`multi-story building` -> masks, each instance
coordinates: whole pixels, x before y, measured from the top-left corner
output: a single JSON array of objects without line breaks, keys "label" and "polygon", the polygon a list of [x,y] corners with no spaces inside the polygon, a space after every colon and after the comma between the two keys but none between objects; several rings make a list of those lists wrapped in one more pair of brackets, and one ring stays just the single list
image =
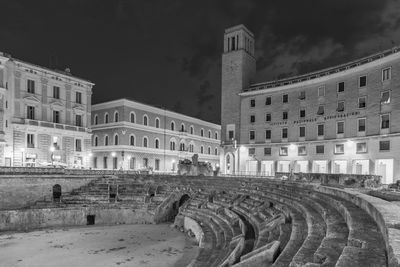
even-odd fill
[{"label": "multi-story building", "polygon": [[93,156],[92,165],[94,169],[138,169],[151,167],[154,171],[167,172],[176,172],[179,160],[190,159],[195,154],[199,154],[199,161],[209,162],[215,168],[219,167],[220,143],[220,126],[215,124],[174,112],[126,99],[121,99],[92,105],[92,128],[93,132],[92,143]]},{"label": "multi-story building", "polygon": [[13,58],[9,55],[0,52],[0,166],[39,166],[52,164],[73,167],[88,167],[90,162],[91,144],[90,122],[91,118],[91,98],[93,83],[71,75],[70,71],[57,71],[42,67]]},{"label": "multi-story building", "polygon": [[256,61],[254,55],[254,36],[245,26],[239,25],[226,30],[224,37],[224,49],[222,57],[222,141],[224,152],[221,169],[226,174],[242,173],[272,175],[276,172],[349,173],[358,174],[375,174],[383,176],[383,183],[390,183],[400,179],[400,49],[395,48],[341,65],[307,74],[275,81],[253,83],[256,72]]}]

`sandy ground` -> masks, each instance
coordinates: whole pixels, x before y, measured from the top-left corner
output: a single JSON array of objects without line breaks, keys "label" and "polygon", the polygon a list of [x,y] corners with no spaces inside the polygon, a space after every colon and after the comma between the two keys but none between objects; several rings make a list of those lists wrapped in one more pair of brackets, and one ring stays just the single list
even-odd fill
[{"label": "sandy ground", "polygon": [[52,266],[63,267],[73,267],[88,266],[92,267],[105,266],[185,266],[197,255],[198,247],[187,237],[182,233],[166,224],[160,225],[130,225],[108,226],[96,226],[37,231],[26,233],[4,233],[0,235],[0,267],[48,267]]}]

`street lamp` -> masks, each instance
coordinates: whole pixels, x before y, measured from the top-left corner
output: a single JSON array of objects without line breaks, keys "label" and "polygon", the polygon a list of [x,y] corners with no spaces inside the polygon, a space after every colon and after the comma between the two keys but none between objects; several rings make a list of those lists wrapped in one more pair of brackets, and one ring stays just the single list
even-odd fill
[{"label": "street lamp", "polygon": [[52,166],[54,166],[54,155],[55,147],[53,146],[50,147],[51,156]]}]

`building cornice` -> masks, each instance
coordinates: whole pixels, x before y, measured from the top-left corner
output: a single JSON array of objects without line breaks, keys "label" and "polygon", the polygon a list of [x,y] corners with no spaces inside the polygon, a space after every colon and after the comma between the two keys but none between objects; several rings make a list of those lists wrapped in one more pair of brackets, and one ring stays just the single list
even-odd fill
[{"label": "building cornice", "polygon": [[164,109],[141,103],[132,100],[124,99],[117,99],[119,100],[114,100],[106,102],[96,104],[92,105],[92,111],[96,111],[123,106],[131,107],[132,108],[149,112],[154,113],[161,116],[166,116],[170,118],[179,119],[185,121],[189,123],[196,123],[200,125],[206,126],[215,130],[222,130],[220,125],[209,122],[196,118]]},{"label": "building cornice", "polygon": [[128,128],[136,130],[145,131],[154,133],[159,134],[165,134],[173,136],[182,139],[187,138],[198,141],[212,143],[220,145],[220,140],[206,137],[202,137],[197,135],[193,135],[186,132],[173,131],[168,129],[158,128],[150,126],[123,121],[119,121],[121,122],[94,125],[90,126],[94,134],[98,131],[119,128]]},{"label": "building cornice", "polygon": [[278,91],[321,84],[321,85],[332,79],[339,78],[345,75],[366,71],[367,69],[388,63],[392,61],[400,58],[400,47],[396,47],[391,49],[380,52],[370,56],[366,57],[337,66],[302,75],[297,76],[275,81],[253,84],[248,88],[244,88],[243,92],[239,93],[240,96],[247,96],[272,93]]}]

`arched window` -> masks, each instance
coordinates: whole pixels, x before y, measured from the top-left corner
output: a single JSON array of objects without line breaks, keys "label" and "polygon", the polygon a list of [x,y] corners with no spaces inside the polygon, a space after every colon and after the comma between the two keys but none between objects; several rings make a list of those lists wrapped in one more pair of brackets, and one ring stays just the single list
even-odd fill
[{"label": "arched window", "polygon": [[108,146],[109,142],[109,138],[107,134],[104,138],[104,145],[107,146]]},{"label": "arched window", "polygon": [[130,137],[130,145],[133,146],[135,145],[135,137],[136,136],[132,135]]},{"label": "arched window", "polygon": [[118,134],[115,134],[114,137],[114,145],[118,145],[119,143],[119,138]]},{"label": "arched window", "polygon": [[155,148],[158,149],[160,148],[160,144],[158,143],[160,143],[159,139],[155,139]]},{"label": "arched window", "polygon": [[118,122],[119,120],[119,114],[117,110],[114,114],[114,122]]},{"label": "arched window", "polygon": [[170,127],[170,128],[173,132],[175,129],[175,124],[172,120]]},{"label": "arched window", "polygon": [[95,136],[94,141],[94,146],[98,146],[98,138],[99,137]]},{"label": "arched window", "polygon": [[192,152],[193,154],[194,150],[194,145],[195,144],[191,143],[189,145],[189,152]]},{"label": "arched window", "polygon": [[211,147],[208,147],[207,152],[209,154],[211,154]]},{"label": "arched window", "polygon": [[216,155],[218,155],[218,148],[215,148],[214,153]]},{"label": "arched window", "polygon": [[104,123],[109,123],[109,116],[107,112],[104,117]]},{"label": "arched window", "polygon": [[135,123],[135,113],[131,112],[130,115],[130,121],[131,123]]},{"label": "arched window", "polygon": [[211,131],[209,129],[208,134],[208,138],[211,138]]},{"label": "arched window", "polygon": [[180,151],[185,151],[185,144],[184,143],[180,143]]},{"label": "arched window", "polygon": [[144,115],[143,118],[143,125],[147,126],[148,124],[148,119],[147,115]]},{"label": "arched window", "polygon": [[155,126],[156,128],[160,128],[160,120],[161,119],[157,118],[155,120]]},{"label": "arched window", "polygon": [[194,134],[194,127],[192,125],[190,128],[190,134]]},{"label": "arched window", "polygon": [[171,151],[175,150],[175,142],[174,141],[170,141],[170,150],[173,150]]},{"label": "arched window", "polygon": [[98,117],[97,113],[94,117],[94,125],[97,125],[98,123]]},{"label": "arched window", "polygon": [[182,122],[181,127],[181,132],[185,132],[185,126]]},{"label": "arched window", "polygon": [[204,129],[201,129],[200,135],[203,137],[204,135]]},{"label": "arched window", "polygon": [[205,147],[201,146],[200,151],[201,154],[205,153],[204,152],[204,148]]},{"label": "arched window", "polygon": [[143,137],[143,147],[148,147],[148,138],[147,137]]},{"label": "arched window", "polygon": [[215,139],[218,140],[218,132],[215,132]]}]

